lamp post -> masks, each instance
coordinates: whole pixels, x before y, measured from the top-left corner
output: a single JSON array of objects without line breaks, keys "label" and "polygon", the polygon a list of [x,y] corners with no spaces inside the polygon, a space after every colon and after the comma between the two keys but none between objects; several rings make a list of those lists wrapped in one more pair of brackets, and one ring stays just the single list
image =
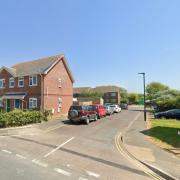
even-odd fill
[{"label": "lamp post", "polygon": [[144,93],[144,120],[145,122],[147,118],[146,115],[146,85],[145,76],[145,72],[141,73],[139,73],[137,74],[143,75],[143,79]]}]

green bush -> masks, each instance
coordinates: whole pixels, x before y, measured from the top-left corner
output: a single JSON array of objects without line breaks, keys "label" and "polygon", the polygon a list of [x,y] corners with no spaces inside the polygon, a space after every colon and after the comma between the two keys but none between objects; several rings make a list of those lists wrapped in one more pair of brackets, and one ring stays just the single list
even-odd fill
[{"label": "green bush", "polygon": [[47,121],[48,119],[49,113],[43,113],[39,111],[26,111],[24,112],[20,110],[15,110],[13,111],[4,113],[0,113],[0,128],[8,127],[21,126],[29,124],[38,123],[42,122],[43,121]]}]

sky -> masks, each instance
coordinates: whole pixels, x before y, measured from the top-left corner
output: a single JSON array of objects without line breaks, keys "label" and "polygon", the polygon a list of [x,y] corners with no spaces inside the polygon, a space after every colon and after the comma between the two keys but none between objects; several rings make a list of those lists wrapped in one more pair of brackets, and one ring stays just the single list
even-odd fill
[{"label": "sky", "polygon": [[138,75],[139,72],[146,72],[146,83],[157,81],[168,85],[174,89],[180,89],[180,0],[28,0],[0,0],[0,65],[9,67],[14,64],[21,62],[63,53],[66,57],[75,79],[75,87],[82,86],[117,85],[125,88],[131,92],[142,92],[143,88],[142,80],[142,76]]}]

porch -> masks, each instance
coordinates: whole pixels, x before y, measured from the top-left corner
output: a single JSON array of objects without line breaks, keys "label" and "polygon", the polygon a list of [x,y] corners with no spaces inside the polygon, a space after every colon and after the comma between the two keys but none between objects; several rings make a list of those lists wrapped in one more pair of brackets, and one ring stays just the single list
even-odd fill
[{"label": "porch", "polygon": [[5,93],[1,98],[2,102],[3,110],[7,112],[11,111],[15,109],[19,109],[23,110],[28,108],[27,101],[25,101],[25,97],[27,96],[27,93],[21,92],[8,92],[10,93]]}]

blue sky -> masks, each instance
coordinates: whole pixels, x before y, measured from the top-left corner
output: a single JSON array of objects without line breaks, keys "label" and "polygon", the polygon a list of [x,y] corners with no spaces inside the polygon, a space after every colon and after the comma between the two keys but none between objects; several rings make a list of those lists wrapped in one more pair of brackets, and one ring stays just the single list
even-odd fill
[{"label": "blue sky", "polygon": [[173,88],[180,89],[180,20],[180,1],[178,0],[95,0],[31,0],[27,1],[21,0],[14,1],[10,0],[0,0],[0,65],[10,66],[18,62],[64,53],[66,56],[76,81],[75,86],[91,86],[115,84],[126,88],[131,92],[142,92],[142,78],[136,74],[143,71],[147,72],[147,82],[155,81],[159,81],[167,84]]}]

